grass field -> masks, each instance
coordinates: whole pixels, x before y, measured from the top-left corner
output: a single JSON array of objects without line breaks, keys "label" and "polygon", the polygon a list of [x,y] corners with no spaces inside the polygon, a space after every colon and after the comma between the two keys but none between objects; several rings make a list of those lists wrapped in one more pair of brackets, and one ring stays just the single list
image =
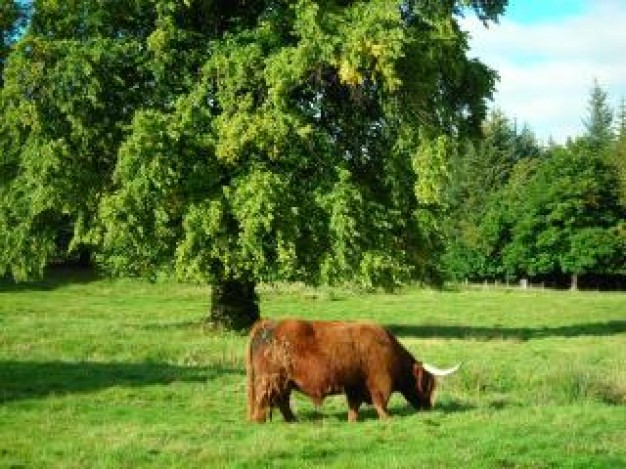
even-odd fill
[{"label": "grass field", "polygon": [[189,285],[60,276],[31,287],[0,284],[0,467],[88,467],[380,467],[626,467],[626,294],[505,289],[442,291],[409,288],[398,294],[358,294],[346,291],[305,289],[293,286],[261,289],[263,316],[364,319],[386,324],[417,357],[444,367],[463,361],[461,372],[441,383],[436,408],[432,412],[416,413],[397,394],[389,405],[393,418],[382,423],[371,408],[364,408],[359,424],[346,423],[347,409],[344,397],[329,398],[319,410],[302,396],[295,396],[294,409],[301,422],[286,425],[278,413],[268,425],[249,424],[245,419],[244,337],[233,334],[210,334],[202,329],[201,320],[207,307],[208,289]]}]

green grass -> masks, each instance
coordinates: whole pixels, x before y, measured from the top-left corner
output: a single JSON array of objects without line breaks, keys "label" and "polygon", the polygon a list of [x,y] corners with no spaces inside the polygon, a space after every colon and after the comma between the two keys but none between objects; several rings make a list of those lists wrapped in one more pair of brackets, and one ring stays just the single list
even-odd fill
[{"label": "green grass", "polygon": [[246,338],[233,334],[211,334],[203,329],[201,321],[207,307],[207,288],[169,283],[152,284],[128,280],[104,280],[63,275],[33,286],[0,284],[0,467],[184,467],[509,467],[624,467],[626,463],[626,294],[482,289],[440,292],[411,287],[398,294],[362,295],[347,291],[287,286],[261,289],[263,316],[374,320],[391,328],[417,357],[444,367],[463,360],[461,372],[442,382],[435,411],[416,413],[397,395],[391,401],[392,420],[380,422],[371,408],[364,408],[359,424],[346,423],[347,407],[342,397],[329,398],[319,410],[302,396],[295,396],[294,408],[301,422],[286,425],[278,414],[266,426],[246,423],[244,356]]}]

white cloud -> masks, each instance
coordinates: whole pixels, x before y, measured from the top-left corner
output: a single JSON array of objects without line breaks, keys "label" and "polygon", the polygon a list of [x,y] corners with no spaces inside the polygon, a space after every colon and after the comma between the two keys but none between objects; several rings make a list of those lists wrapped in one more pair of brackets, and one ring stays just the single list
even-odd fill
[{"label": "white cloud", "polygon": [[550,136],[561,143],[569,136],[576,136],[583,132],[582,119],[586,117],[589,91],[594,79],[608,92],[611,106],[617,107],[621,97],[626,97],[626,2],[622,0],[595,0],[584,14],[565,18],[557,22],[526,24],[515,23],[504,17],[499,25],[490,25],[487,30],[477,19],[468,18],[463,21],[463,26],[470,34],[471,56],[476,56],[499,73],[501,77],[493,104],[521,124],[528,124],[541,140],[547,140]]}]

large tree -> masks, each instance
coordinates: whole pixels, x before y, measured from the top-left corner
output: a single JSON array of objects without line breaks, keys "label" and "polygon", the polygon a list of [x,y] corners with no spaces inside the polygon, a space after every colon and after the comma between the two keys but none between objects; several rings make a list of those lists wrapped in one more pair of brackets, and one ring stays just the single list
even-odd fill
[{"label": "large tree", "polygon": [[[507,1],[464,0],[444,2],[424,0],[327,1],[270,1],[228,0],[71,2],[59,10],[60,2],[40,0],[38,25],[22,48],[23,63],[14,70],[37,66],[41,53],[31,60],[31,43],[38,52],[40,42],[64,60],[75,55],[64,52],[74,46],[89,60],[76,59],[72,64],[108,62],[96,73],[58,64],[58,78],[42,72],[33,79],[32,89],[39,90],[42,82],[57,90],[51,97],[66,95],[78,108],[63,106],[63,99],[29,100],[26,87],[19,88],[22,98],[11,103],[36,109],[46,131],[36,133],[20,128],[20,153],[14,156],[13,181],[26,177],[34,191],[37,181],[36,163],[29,163],[27,149],[36,143],[46,162],[68,157],[67,172],[57,163],[44,166],[48,190],[54,189],[45,206],[27,226],[49,243],[55,233],[39,231],[39,225],[56,216],[68,217],[74,233],[70,245],[89,241],[99,253],[100,262],[116,273],[154,276],[162,272],[213,284],[213,304],[209,318],[213,324],[236,328],[247,327],[258,315],[255,286],[258,281],[299,280],[314,283],[356,282],[366,286],[395,285],[409,278],[435,279],[438,275],[437,254],[441,249],[439,210],[450,140],[476,131],[485,113],[485,101],[493,90],[495,74],[480,62],[467,58],[468,38],[458,25],[458,17],[473,8],[484,21],[496,20]],[[67,174],[87,161],[94,162],[79,180]],[[75,69],[83,80],[57,83],[65,69],[71,78]],[[86,99],[72,99],[71,89],[84,94]],[[98,145],[98,152],[87,152],[90,144]],[[46,29],[68,32],[46,35]],[[93,43],[106,47],[84,50]]]}]

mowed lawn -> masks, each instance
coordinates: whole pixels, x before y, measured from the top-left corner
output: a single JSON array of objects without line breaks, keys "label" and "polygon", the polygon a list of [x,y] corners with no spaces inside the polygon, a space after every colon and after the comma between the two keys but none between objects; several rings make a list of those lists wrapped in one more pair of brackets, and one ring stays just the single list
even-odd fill
[{"label": "mowed lawn", "polygon": [[361,294],[347,291],[286,286],[261,288],[263,316],[369,320],[388,326],[418,358],[445,367],[463,361],[461,371],[441,383],[435,411],[415,413],[398,394],[391,400],[391,420],[380,422],[371,408],[365,407],[357,424],[346,423],[347,409],[343,396],[328,398],[320,409],[296,394],[293,407],[300,422],[286,425],[279,413],[266,425],[250,424],[245,419],[244,335],[209,333],[201,327],[209,296],[207,288],[163,282],[154,284],[133,280],[102,280],[63,275],[34,286],[0,284],[0,467],[48,468],[147,467],[408,467],[626,467],[626,294],[538,290],[474,289],[449,291],[408,288],[396,294]]}]

